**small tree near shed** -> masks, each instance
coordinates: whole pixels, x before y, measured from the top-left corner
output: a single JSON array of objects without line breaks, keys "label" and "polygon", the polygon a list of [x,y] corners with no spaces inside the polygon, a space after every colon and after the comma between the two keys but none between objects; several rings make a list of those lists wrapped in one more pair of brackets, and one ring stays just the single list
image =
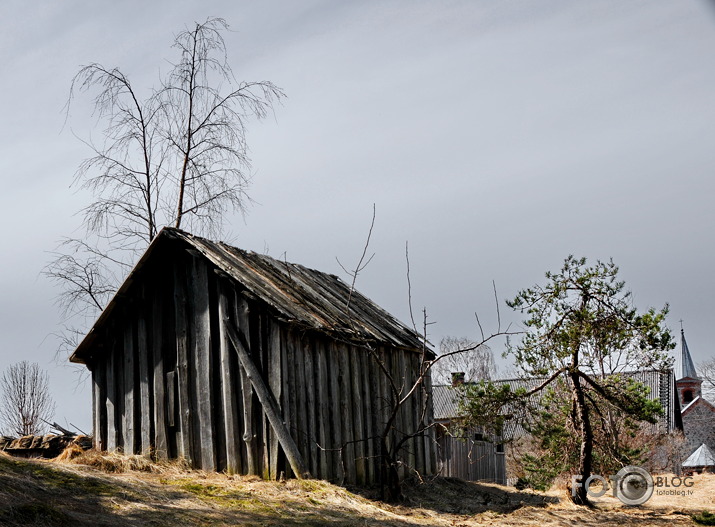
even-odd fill
[{"label": "small tree near shed", "polygon": [[[609,436],[601,433],[611,428],[608,422],[630,420],[655,422],[661,410],[660,404],[649,399],[647,388],[626,373],[638,370],[663,370],[672,364],[666,352],[674,347],[671,335],[664,323],[668,308],[640,313],[633,307],[631,296],[617,276],[618,268],[610,261],[588,266],[585,259],[568,256],[559,272],[546,273],[546,283],[523,290],[507,305],[527,315],[524,322],[527,331],[520,343],[509,350],[523,379],[530,379],[532,388],[510,389],[509,385],[498,385],[486,382],[464,387],[463,411],[475,422],[482,424],[490,419],[498,425],[536,395],[541,397],[540,410],[532,417],[530,431],[553,456],[563,460],[562,470],[571,471],[585,483],[592,474],[597,456],[612,455],[599,440],[610,441]],[[589,505],[587,489],[582,484],[572,498],[578,504]],[[563,454],[568,451],[576,454],[565,459]]]},{"label": "small tree near shed", "polygon": [[2,394],[2,401],[0,405],[0,419],[4,432],[20,436],[33,435],[39,435],[43,430],[44,426],[43,422],[53,418],[55,406],[49,391],[49,377],[47,373],[40,369],[39,364],[23,361],[12,365],[7,368],[0,378],[0,390]]}]

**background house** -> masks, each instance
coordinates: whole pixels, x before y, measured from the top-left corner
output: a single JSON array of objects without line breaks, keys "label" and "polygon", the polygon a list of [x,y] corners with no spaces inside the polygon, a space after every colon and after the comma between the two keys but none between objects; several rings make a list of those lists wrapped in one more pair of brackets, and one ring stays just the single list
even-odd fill
[{"label": "background house", "polygon": [[[433,387],[433,405],[436,430],[438,469],[441,475],[476,481],[490,481],[502,484],[515,483],[517,479],[516,474],[520,472],[518,460],[525,445],[529,444],[530,436],[522,423],[530,414],[506,422],[501,436],[490,435],[480,428],[465,428],[460,425],[458,407],[458,392],[453,388],[463,382],[465,376],[454,373],[452,385],[437,385]],[[649,370],[625,373],[649,388],[649,399],[659,401],[663,412],[656,424],[643,423],[644,428],[663,438],[670,437],[670,433],[681,431],[683,427],[674,372],[670,370],[661,371]],[[668,441],[653,448],[653,466],[668,466],[675,471],[679,462],[672,459]],[[513,391],[522,388],[530,390],[541,384],[544,379],[532,378],[528,379],[505,379],[493,381],[499,384],[508,384]],[[534,395],[527,412],[537,411],[539,404],[539,395]]]},{"label": "background house", "polygon": [[[416,333],[334,276],[166,228],[153,241],[70,360],[87,365],[92,374],[94,435],[97,448],[167,458],[185,458],[196,468],[259,475],[268,478],[293,475],[280,434],[285,427],[312,477],[363,485],[379,480],[379,437],[393,403],[386,372],[398,383],[412,383],[418,374],[423,342]],[[421,409],[430,400],[419,392],[401,408],[387,441],[395,442],[432,419],[431,408]],[[407,440],[403,464],[425,474],[433,474],[436,462],[430,434]],[[266,387],[281,417],[276,427],[256,391],[257,382]],[[231,332],[233,327],[258,374],[253,379],[238,357]]]},{"label": "background house", "polygon": [[442,476],[459,478],[470,481],[486,481],[506,485],[506,465],[504,447],[501,438],[486,433],[481,427],[467,428],[460,426],[457,397],[457,393],[454,387],[464,381],[464,374],[453,374],[453,385],[435,385],[432,390],[433,398],[433,407],[436,432],[438,472]]}]

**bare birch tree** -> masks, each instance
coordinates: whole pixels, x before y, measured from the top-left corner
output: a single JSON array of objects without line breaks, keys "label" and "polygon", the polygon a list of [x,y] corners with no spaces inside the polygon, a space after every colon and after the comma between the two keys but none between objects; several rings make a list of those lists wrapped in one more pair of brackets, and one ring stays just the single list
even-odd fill
[{"label": "bare birch tree", "polygon": [[49,420],[54,416],[55,406],[49,391],[49,377],[47,373],[40,369],[39,364],[22,361],[8,367],[0,378],[0,390],[2,394],[2,401],[0,405],[0,419],[5,433],[21,436],[41,434],[44,428],[44,422]]},{"label": "bare birch tree", "polygon": [[84,141],[93,153],[78,169],[73,185],[90,193],[92,200],[82,211],[84,236],[64,239],[43,273],[61,287],[58,301],[66,318],[77,315],[93,318],[102,309],[132,265],[138,252],[145,248],[163,226],[173,226],[206,235],[221,235],[226,214],[231,211],[245,212],[251,167],[246,138],[246,127],[249,120],[266,118],[284,96],[284,92],[270,81],[238,82],[229,63],[223,34],[229,26],[222,18],[210,18],[178,33],[173,44],[179,55],[157,89],[146,91],[137,89],[123,71],[94,63],[82,67],[72,81],[66,112],[79,94],[93,94],[94,114],[102,131],[102,142]]},{"label": "bare birch tree", "polygon": [[[443,384],[448,384],[452,382],[451,373],[464,373],[464,382],[472,382],[487,379],[492,379],[496,373],[496,366],[492,350],[486,344],[482,345],[472,338],[447,336],[440,341],[438,356],[445,355],[445,359],[435,362],[431,372],[434,385]],[[467,350],[461,353],[449,354],[458,350]]]}]

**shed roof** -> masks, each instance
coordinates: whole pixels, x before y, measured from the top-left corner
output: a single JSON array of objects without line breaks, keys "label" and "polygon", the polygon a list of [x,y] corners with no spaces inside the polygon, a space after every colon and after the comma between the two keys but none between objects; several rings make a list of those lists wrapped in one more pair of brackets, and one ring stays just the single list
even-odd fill
[{"label": "shed roof", "polygon": [[704,467],[715,466],[715,457],[705,444],[703,443],[700,447],[693,452],[682,464],[683,467]]},{"label": "shed roof", "polygon": [[218,243],[172,228],[164,228],[155,238],[71,357],[72,362],[85,363],[89,349],[121,297],[126,295],[142,268],[168,243],[182,244],[187,250],[197,251],[231,279],[239,283],[270,308],[277,318],[285,322],[353,341],[366,340],[400,348],[420,350],[424,344],[420,335],[405,325],[369,299],[350,287],[336,276],[253,252],[239,249],[223,243]]}]

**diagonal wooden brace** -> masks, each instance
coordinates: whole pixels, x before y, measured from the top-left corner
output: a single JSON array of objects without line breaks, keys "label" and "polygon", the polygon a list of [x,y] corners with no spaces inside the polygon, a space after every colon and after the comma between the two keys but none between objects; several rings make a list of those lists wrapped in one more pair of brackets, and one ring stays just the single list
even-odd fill
[{"label": "diagonal wooden brace", "polygon": [[293,471],[298,479],[310,477],[298,448],[281,417],[280,408],[275,398],[264,382],[257,367],[252,360],[248,351],[248,344],[242,332],[234,324],[229,317],[225,317],[223,321],[226,332],[238,356],[240,363],[247,375],[256,393],[265,413],[288,460]]}]

